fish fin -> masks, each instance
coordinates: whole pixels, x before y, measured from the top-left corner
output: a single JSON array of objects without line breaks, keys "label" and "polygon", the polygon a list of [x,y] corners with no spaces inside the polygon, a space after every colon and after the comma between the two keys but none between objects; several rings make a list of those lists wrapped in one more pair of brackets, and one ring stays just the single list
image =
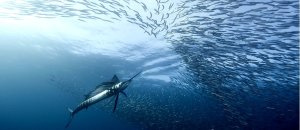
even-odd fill
[{"label": "fish fin", "polygon": [[73,117],[74,116],[71,116],[68,121],[66,125],[65,124],[65,129],[69,127],[72,121]]},{"label": "fish fin", "polygon": [[116,96],[114,107],[113,112],[115,112],[117,105],[119,96],[119,92]]},{"label": "fish fin", "polygon": [[68,111],[70,112],[70,117],[66,125],[65,124],[65,129],[68,128],[72,121],[73,117],[73,110],[69,108],[68,107]]},{"label": "fish fin", "polygon": [[115,74],[111,80],[111,82],[117,83],[121,81],[119,79]]},{"label": "fish fin", "polygon": [[110,82],[103,82],[95,87],[97,88],[95,89],[102,87],[106,88],[105,87],[107,88],[108,87],[110,87],[116,83],[114,82],[108,81]]},{"label": "fish fin", "polygon": [[69,111],[72,116],[73,114],[73,110],[70,108],[68,108],[68,112]]},{"label": "fish fin", "polygon": [[85,94],[87,95],[84,95],[85,100],[88,99],[90,94]]},{"label": "fish fin", "polygon": [[126,97],[128,97],[126,93],[123,91],[119,92],[121,93]]}]

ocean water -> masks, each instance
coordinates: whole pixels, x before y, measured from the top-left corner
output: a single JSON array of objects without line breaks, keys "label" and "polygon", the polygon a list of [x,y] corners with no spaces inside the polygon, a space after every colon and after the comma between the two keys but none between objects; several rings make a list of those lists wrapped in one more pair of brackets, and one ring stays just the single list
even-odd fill
[{"label": "ocean water", "polygon": [[142,129],[151,130],[159,129],[178,130],[227,130],[240,129],[263,130],[299,130],[299,0],[225,0],[221,1],[209,0],[60,0],[0,0],[0,130],[22,130],[39,129],[44,130],[63,129],[69,118],[68,106],[73,109],[84,100],[84,95],[95,88],[101,82],[109,81],[115,73],[123,81],[130,78],[139,71],[143,71],[130,85],[125,91],[128,97],[120,95],[116,112],[112,112],[114,104],[108,99],[100,102],[76,114],[68,129],[94,130],[138,130]]}]

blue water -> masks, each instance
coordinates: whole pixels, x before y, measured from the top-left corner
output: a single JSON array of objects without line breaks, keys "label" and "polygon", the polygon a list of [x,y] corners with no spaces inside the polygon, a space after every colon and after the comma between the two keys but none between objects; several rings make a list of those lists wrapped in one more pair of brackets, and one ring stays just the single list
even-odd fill
[{"label": "blue water", "polygon": [[78,113],[68,129],[126,129],[130,130],[139,129],[181,129],[222,130],[243,129],[294,130],[299,129],[299,0],[239,0],[235,1],[229,0],[218,1],[210,0],[151,0],[147,1],[137,0],[81,0],[47,1],[32,0],[27,1],[0,0],[0,130],[17,129],[63,129],[69,118],[68,107],[73,109],[82,101],[87,93],[100,83],[111,79],[115,73],[122,80],[126,80],[143,69],[143,73],[135,79],[125,91],[129,97],[120,95],[118,106],[116,112],[112,113],[113,105],[109,99],[100,102],[89,108]]}]

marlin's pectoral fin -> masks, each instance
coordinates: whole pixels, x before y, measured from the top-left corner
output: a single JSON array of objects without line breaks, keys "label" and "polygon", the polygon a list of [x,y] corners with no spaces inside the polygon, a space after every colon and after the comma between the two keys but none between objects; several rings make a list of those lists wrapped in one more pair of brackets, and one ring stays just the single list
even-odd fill
[{"label": "marlin's pectoral fin", "polygon": [[119,92],[116,96],[114,107],[113,112],[115,112],[117,106],[119,94]]},{"label": "marlin's pectoral fin", "polygon": [[126,93],[123,91],[119,92],[121,93],[126,97],[128,97]]}]

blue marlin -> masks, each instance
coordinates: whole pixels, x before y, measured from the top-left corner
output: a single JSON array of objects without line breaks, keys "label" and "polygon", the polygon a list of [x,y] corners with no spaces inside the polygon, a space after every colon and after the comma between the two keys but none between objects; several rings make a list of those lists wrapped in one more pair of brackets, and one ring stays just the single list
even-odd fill
[{"label": "blue marlin", "polygon": [[121,82],[117,76],[115,74],[112,79],[112,80],[108,82],[104,82],[99,85],[94,89],[96,90],[91,91],[89,94],[85,95],[86,99],[82,102],[73,110],[69,108],[68,109],[69,113],[70,111],[70,118],[68,122],[65,127],[66,128],[69,126],[75,114],[84,109],[86,109],[92,105],[98,103],[98,102],[110,97],[115,96],[115,101],[114,105],[113,112],[115,112],[117,105],[120,92],[121,93],[127,97],[126,93],[122,90],[125,90],[128,86],[134,77],[135,77],[141,73],[140,71],[139,73],[138,73],[128,80]]}]

